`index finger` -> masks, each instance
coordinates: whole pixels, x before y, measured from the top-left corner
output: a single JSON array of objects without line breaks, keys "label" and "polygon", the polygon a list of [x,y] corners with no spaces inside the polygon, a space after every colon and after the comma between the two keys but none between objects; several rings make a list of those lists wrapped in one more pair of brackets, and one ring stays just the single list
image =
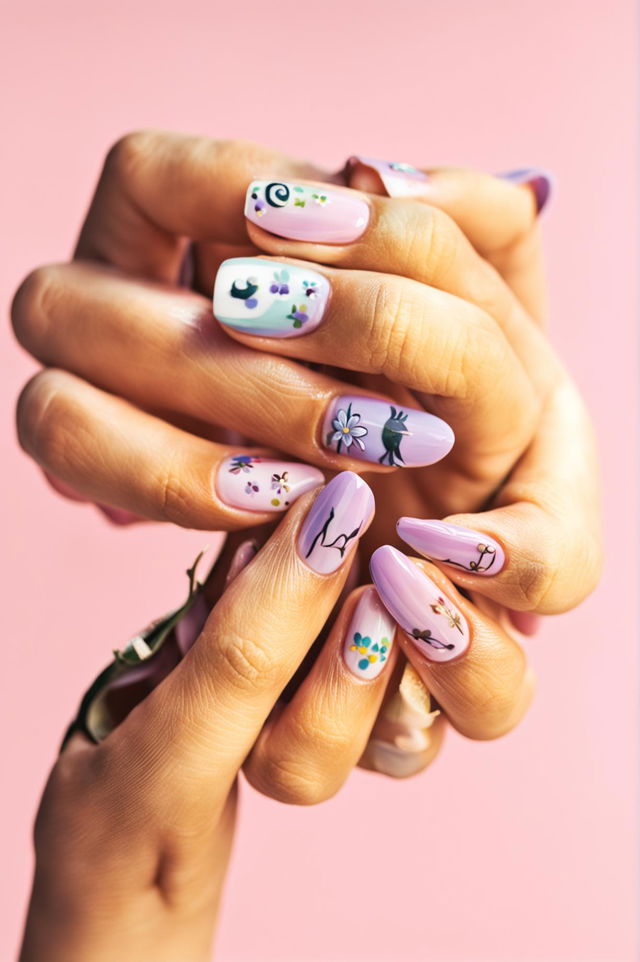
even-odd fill
[{"label": "index finger", "polygon": [[77,245],[76,258],[104,261],[131,273],[167,282],[177,281],[189,240],[251,248],[242,212],[246,187],[252,178],[289,175],[322,180],[337,179],[308,162],[296,160],[266,147],[243,141],[224,141],[148,129],[126,135],[113,146],[108,154]]},{"label": "index finger", "polygon": [[301,499],[253,561],[236,577],[211,613],[199,638],[178,667],[130,714],[114,735],[135,743],[135,757],[152,763],[161,744],[163,756],[173,755],[182,767],[198,775],[199,793],[207,805],[207,784],[231,783],[283,689],[294,674],[327,619],[343,587],[356,546],[373,517],[374,497],[364,481],[349,471],[336,476],[314,499],[313,495]]}]

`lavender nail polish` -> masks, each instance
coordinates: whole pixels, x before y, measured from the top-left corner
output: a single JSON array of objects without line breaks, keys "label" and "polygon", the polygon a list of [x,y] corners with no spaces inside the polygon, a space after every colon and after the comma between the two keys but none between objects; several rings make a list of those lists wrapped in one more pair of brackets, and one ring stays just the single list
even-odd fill
[{"label": "lavender nail polish", "polygon": [[392,466],[424,466],[439,461],[451,450],[455,439],[453,432],[447,423],[434,415],[411,408],[404,408],[397,404],[371,397],[347,395],[335,398],[328,408],[323,427],[323,440],[326,447],[335,452],[360,460]]},{"label": "lavender nail polish", "polygon": [[488,576],[496,575],[502,568],[505,562],[504,552],[500,544],[486,534],[460,526],[438,521],[401,517],[397,523],[397,531],[400,538],[417,551],[427,557],[453,566],[473,574]]},{"label": "lavender nail polish", "polygon": [[319,492],[306,517],[299,535],[298,552],[305,563],[317,573],[328,574],[338,569],[351,553],[366,530],[374,513],[374,497],[368,485],[355,473],[347,471],[337,475]]},{"label": "lavender nail polish", "polygon": [[296,337],[313,331],[322,320],[330,294],[330,283],[324,276],[308,268],[285,264],[259,258],[231,258],[221,264],[216,277],[213,299],[213,312],[219,322],[242,333],[269,337],[284,338]]},{"label": "lavender nail polish", "polygon": [[374,171],[379,177],[389,197],[413,197],[424,194],[429,181],[428,174],[408,164],[355,155],[348,159],[347,166],[352,170],[359,165]]},{"label": "lavender nail polish", "polygon": [[366,228],[370,217],[369,204],[356,191],[348,192],[296,184],[262,181],[254,181],[248,189],[245,206],[245,217],[270,233],[289,239],[322,243],[345,244],[354,241],[362,235]]},{"label": "lavender nail polish", "polygon": [[435,583],[429,578],[409,559],[391,546],[386,545],[379,548],[373,553],[370,564],[371,576],[382,601],[389,612],[407,634],[418,650],[430,661],[445,662],[457,657],[465,651],[469,644],[469,627],[467,621],[454,605],[445,597]]},{"label": "lavender nail polish", "polygon": [[324,483],[324,476],[321,471],[307,464],[296,462],[289,462],[243,454],[238,454],[221,461],[216,478],[216,487],[218,495],[223,502],[233,507],[248,511],[262,512],[271,511],[286,511],[291,504],[303,494]]},{"label": "lavender nail polish", "polygon": [[555,179],[552,173],[541,168],[525,168],[498,174],[498,177],[516,184],[527,185],[533,190],[536,200],[538,214],[545,207],[550,198],[555,186]]},{"label": "lavender nail polish", "polygon": [[393,643],[396,627],[395,623],[381,602],[374,588],[368,588],[363,593],[359,600],[344,639],[343,656],[346,665],[353,675],[362,680],[371,680],[379,676],[387,663]]}]

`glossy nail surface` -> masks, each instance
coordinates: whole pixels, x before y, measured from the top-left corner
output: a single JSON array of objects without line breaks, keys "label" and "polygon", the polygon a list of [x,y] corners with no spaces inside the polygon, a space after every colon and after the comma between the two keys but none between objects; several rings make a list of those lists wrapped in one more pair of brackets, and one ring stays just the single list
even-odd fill
[{"label": "glossy nail surface", "polygon": [[355,192],[338,191],[289,183],[254,181],[247,191],[245,215],[249,220],[271,233],[289,239],[322,243],[342,244],[352,242],[362,235],[369,221],[370,211],[368,203]]},{"label": "glossy nail surface", "polygon": [[529,186],[533,190],[536,200],[537,210],[539,214],[548,202],[554,189],[555,179],[552,173],[540,168],[524,168],[503,173],[496,175],[501,178],[516,184],[521,184]]},{"label": "glossy nail surface", "polygon": [[269,511],[284,511],[301,495],[324,483],[324,476],[321,471],[305,463],[288,462],[240,453],[223,460],[219,467],[216,479],[216,490],[221,500],[228,505],[248,511],[262,512]]},{"label": "glossy nail surface", "polygon": [[450,600],[444,597],[436,584],[429,578],[409,559],[391,546],[386,545],[377,549],[372,556],[370,564],[371,575],[383,603],[393,617],[404,630],[418,650],[429,660],[440,662],[448,661],[459,656],[469,645],[469,627],[467,621]]},{"label": "glossy nail surface", "polygon": [[337,475],[319,493],[302,525],[298,543],[298,552],[306,564],[315,572],[325,574],[335,571],[349,556],[368,527],[374,512],[374,498],[370,488],[357,474],[347,471]]},{"label": "glossy nail surface", "polygon": [[222,262],[216,277],[213,298],[213,313],[221,323],[243,333],[278,338],[296,337],[312,331],[322,320],[330,293],[330,284],[324,276],[308,269],[257,258],[233,258]]},{"label": "glossy nail surface", "polygon": [[505,560],[504,552],[499,543],[487,535],[471,529],[439,521],[402,517],[397,523],[397,531],[400,538],[417,551],[427,557],[450,565],[473,574],[488,576],[496,575],[503,567]]},{"label": "glossy nail surface", "polygon": [[379,676],[387,663],[392,646],[396,627],[395,623],[381,602],[374,588],[368,588],[363,593],[357,605],[344,640],[343,651],[344,660],[349,670],[357,677],[364,680],[370,680]]},{"label": "glossy nail surface", "polygon": [[427,174],[409,164],[356,155],[349,158],[348,167],[352,169],[359,165],[374,171],[379,177],[389,197],[409,197],[421,195],[425,192],[425,188],[429,181]]},{"label": "glossy nail surface", "polygon": [[323,427],[323,441],[326,447],[340,454],[365,461],[393,466],[424,466],[438,461],[450,451],[455,439],[452,429],[442,420],[428,413],[411,408],[404,408],[384,400],[363,396],[342,396],[335,399],[328,408]]}]

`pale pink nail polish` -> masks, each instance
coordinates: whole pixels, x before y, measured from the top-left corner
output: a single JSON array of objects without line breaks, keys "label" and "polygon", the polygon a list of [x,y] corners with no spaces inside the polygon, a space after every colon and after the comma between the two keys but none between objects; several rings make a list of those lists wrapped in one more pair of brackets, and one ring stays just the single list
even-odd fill
[{"label": "pale pink nail polish", "polygon": [[223,460],[218,469],[216,480],[216,489],[219,497],[225,504],[247,511],[263,512],[270,511],[284,511],[303,494],[324,483],[324,476],[321,471],[307,464],[295,462],[288,462],[244,454],[238,454]]},{"label": "pale pink nail polish", "polygon": [[469,625],[462,614],[449,599],[444,596],[440,588],[429,578],[407,557],[388,544],[379,548],[373,553],[370,564],[371,575],[382,602],[395,620],[404,630],[418,650],[429,660],[440,662],[448,661],[461,655],[468,648],[470,636]]},{"label": "pale pink nail polish", "polygon": [[387,194],[391,197],[412,197],[419,196],[425,193],[429,183],[429,178],[426,173],[406,163],[387,161],[369,157],[355,155],[348,159],[347,166],[352,171],[357,170],[358,166],[372,170],[378,175]]},{"label": "pale pink nail polish", "polygon": [[427,557],[477,575],[490,576],[497,574],[505,564],[505,554],[499,543],[487,535],[468,528],[439,521],[402,517],[397,523],[397,531],[400,538],[417,551]]},{"label": "pale pink nail polish", "polygon": [[369,221],[370,209],[366,200],[355,192],[341,191],[295,184],[263,181],[254,181],[248,189],[245,206],[245,217],[270,233],[289,239],[321,243],[348,244],[363,235]]},{"label": "pale pink nail polish", "polygon": [[343,655],[346,666],[358,679],[369,680],[378,677],[388,663],[396,628],[395,623],[381,602],[374,588],[368,588],[363,593],[358,602],[343,643]]},{"label": "pale pink nail polish", "polygon": [[365,532],[374,514],[374,496],[368,485],[355,473],[347,471],[335,476],[319,493],[301,527],[298,544],[298,551],[303,561],[316,573],[327,574],[338,569],[354,550],[360,538]]}]

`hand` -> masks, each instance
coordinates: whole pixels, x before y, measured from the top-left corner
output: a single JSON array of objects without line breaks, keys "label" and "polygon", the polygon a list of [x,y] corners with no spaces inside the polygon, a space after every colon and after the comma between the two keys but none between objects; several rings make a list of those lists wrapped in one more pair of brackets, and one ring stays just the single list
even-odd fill
[{"label": "hand", "polygon": [[[363,751],[396,662],[395,625],[369,586],[350,594],[306,678],[289,703],[275,707],[280,694],[301,663],[343,590],[358,540],[372,518],[373,498],[366,484],[351,473],[339,474],[324,490],[301,497],[267,543],[249,563],[244,544],[221,559],[210,587],[215,605],[195,643],[174,670],[97,746],[73,734],[52,772],[41,803],[36,829],[36,871],[21,962],[100,962],[117,958],[195,962],[209,957],[210,943],[233,835],[240,766],[258,789],[282,801],[309,804],[331,796],[343,782]],[[486,734],[518,719],[531,695],[531,681],[520,646],[454,589],[441,572],[421,562],[428,591],[440,596],[453,622],[457,660],[425,669],[450,714],[464,731]],[[432,722],[430,746],[423,752],[425,764],[437,754],[444,728],[441,714]],[[359,647],[383,646],[387,639],[385,658],[362,667]],[[423,675],[426,665],[417,658],[416,669]]]}]

